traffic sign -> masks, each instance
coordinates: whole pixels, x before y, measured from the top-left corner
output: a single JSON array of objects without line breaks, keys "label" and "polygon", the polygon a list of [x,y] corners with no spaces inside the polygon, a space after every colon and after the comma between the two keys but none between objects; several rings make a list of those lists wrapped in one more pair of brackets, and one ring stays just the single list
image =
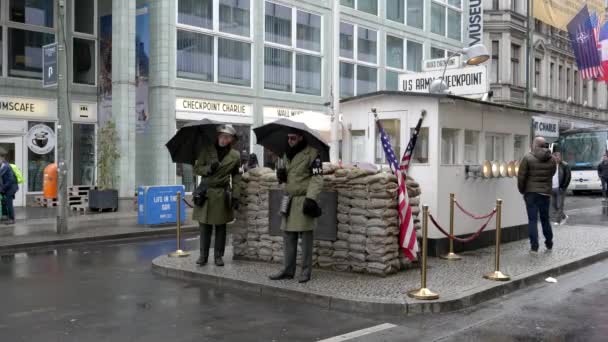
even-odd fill
[{"label": "traffic sign", "polygon": [[53,43],[51,44],[45,45],[41,48],[43,48],[42,60],[43,68],[43,87],[52,87],[58,85],[58,80],[57,75],[58,71],[57,64],[57,43]]}]

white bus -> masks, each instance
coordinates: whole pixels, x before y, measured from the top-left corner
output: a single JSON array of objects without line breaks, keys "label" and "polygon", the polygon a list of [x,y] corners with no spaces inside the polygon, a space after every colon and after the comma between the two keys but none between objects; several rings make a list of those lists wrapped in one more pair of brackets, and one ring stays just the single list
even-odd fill
[{"label": "white bus", "polygon": [[569,188],[575,194],[585,191],[602,191],[601,181],[598,176],[597,168],[607,150],[608,136],[608,128],[586,128],[567,131],[560,134],[559,143],[559,151],[561,151],[563,160],[567,162],[571,168],[572,172],[572,179]]}]

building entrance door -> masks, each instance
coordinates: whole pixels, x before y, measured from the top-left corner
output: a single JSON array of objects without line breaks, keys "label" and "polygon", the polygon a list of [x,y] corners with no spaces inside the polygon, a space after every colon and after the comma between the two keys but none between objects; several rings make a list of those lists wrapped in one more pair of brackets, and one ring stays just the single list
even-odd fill
[{"label": "building entrance door", "polygon": [[[17,166],[22,172],[25,176],[24,170],[23,157],[23,141],[22,137],[4,137],[0,136],[0,153],[6,154],[8,162]],[[24,188],[25,184],[19,184],[19,191],[15,194],[14,206],[24,206],[24,196],[25,190]]]}]

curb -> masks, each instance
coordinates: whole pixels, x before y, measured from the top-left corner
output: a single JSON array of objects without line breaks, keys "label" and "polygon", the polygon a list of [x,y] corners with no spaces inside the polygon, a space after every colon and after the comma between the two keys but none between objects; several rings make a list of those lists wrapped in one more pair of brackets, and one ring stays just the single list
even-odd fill
[{"label": "curb", "polygon": [[[0,254],[7,254],[32,251],[32,250],[43,249],[50,247],[54,247],[67,246],[77,244],[82,244],[114,241],[121,240],[136,240],[151,239],[175,236],[175,228],[161,228],[152,230],[126,233],[104,235],[85,237],[79,237],[60,239],[23,243],[10,245],[0,246]],[[181,233],[191,233],[198,232],[198,225],[190,225],[182,226]]]},{"label": "curb", "polygon": [[576,260],[565,262],[543,269],[539,272],[533,272],[525,273],[507,282],[494,282],[488,281],[488,286],[480,287],[471,289],[459,296],[450,296],[434,301],[414,301],[407,303],[405,297],[402,302],[393,301],[381,302],[361,301],[353,299],[333,297],[322,294],[303,292],[298,290],[259,284],[237,279],[224,278],[216,275],[204,274],[193,271],[170,268],[156,264],[156,260],[152,261],[151,271],[158,275],[184,280],[201,282],[224,288],[234,289],[256,294],[264,297],[273,298],[279,297],[286,298],[318,306],[330,310],[352,313],[352,312],[374,314],[407,316],[412,315],[442,313],[461,310],[524,288],[540,281],[549,276],[556,276],[576,270],[602,260],[608,258],[608,250],[604,250],[594,254],[589,254]]}]

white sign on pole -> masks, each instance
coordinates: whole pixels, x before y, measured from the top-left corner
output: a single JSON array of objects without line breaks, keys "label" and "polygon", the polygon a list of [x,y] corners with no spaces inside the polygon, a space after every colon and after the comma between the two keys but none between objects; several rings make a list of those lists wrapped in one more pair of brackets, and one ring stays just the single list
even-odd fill
[{"label": "white sign on pole", "polygon": [[559,120],[552,119],[541,117],[533,117],[533,121],[534,135],[536,136],[540,136],[548,138],[559,138]]},{"label": "white sign on pole", "polygon": [[[488,91],[487,74],[486,66],[474,66],[456,69],[448,69],[445,74],[444,78],[452,94],[461,96],[483,94]],[[411,74],[403,74],[399,76],[400,91],[411,92],[428,93],[430,85],[434,79],[441,78],[443,71],[426,72]]]},{"label": "white sign on pole", "polygon": [[472,46],[476,44],[481,44],[483,39],[483,7],[482,0],[469,0],[469,13],[468,20],[466,23],[467,45]]}]

